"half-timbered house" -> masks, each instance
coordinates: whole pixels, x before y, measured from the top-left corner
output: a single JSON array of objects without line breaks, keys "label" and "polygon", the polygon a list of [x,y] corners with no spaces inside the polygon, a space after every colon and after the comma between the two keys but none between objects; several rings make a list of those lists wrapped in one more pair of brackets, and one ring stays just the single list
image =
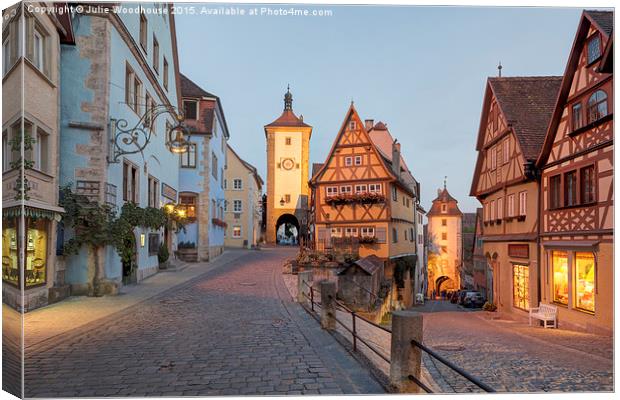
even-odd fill
[{"label": "half-timbered house", "polygon": [[542,301],[558,305],[558,325],[611,334],[613,325],[613,61],[611,57],[613,12],[585,10],[582,14],[542,151],[536,165],[542,169],[541,188],[541,256],[542,272],[541,287]]},{"label": "half-timbered house", "polygon": [[[385,274],[387,278],[393,278],[400,294],[396,297],[405,306],[412,303],[411,273],[415,263],[415,193],[407,177],[411,173],[401,165],[400,144],[394,141],[391,145],[391,154],[386,154],[373,141],[352,103],[323,165],[313,165],[313,176],[310,181],[315,245],[318,250],[338,246],[340,242],[353,241],[359,243],[359,256],[364,257],[373,254],[385,261]],[[408,268],[394,267],[410,264],[412,268]]]},{"label": "half-timbered house", "polygon": [[483,252],[492,271],[492,298],[500,311],[518,316],[525,316],[530,307],[535,307],[540,299],[538,286],[539,266],[537,245],[538,235],[538,210],[539,178],[534,167],[535,162],[539,155],[562,78],[554,77],[497,77],[488,79],[484,98],[476,148],[478,156],[470,194],[478,199],[483,207]]}]

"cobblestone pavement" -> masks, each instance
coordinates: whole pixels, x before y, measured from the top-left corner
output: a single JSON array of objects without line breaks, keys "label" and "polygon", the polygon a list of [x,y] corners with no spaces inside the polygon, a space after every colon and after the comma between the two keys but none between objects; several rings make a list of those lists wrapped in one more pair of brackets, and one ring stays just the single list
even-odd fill
[{"label": "cobblestone pavement", "polygon": [[[446,311],[446,312],[424,312],[424,343],[498,391],[523,392],[585,391],[613,391],[613,347],[611,338],[564,330],[553,330],[527,326],[517,321],[486,320],[483,312]],[[435,362],[440,377],[436,380],[447,391],[477,391],[477,389]],[[593,345],[602,347],[598,353],[605,354],[605,358],[591,351]]]},{"label": "cobblestone pavement", "polygon": [[273,248],[247,254],[150,299],[105,318],[101,324],[92,323],[75,331],[28,347],[26,351],[25,387],[27,397],[141,396],[295,394],[329,394],[382,393],[383,389],[361,365],[356,361],[300,307],[292,302],[286,292],[280,273],[283,260],[294,256],[294,249]]},{"label": "cobblestone pavement", "polygon": [[[559,329],[553,330],[527,326],[517,321],[487,320],[485,312],[468,310],[446,301],[429,301],[424,306],[412,308],[424,314],[424,343],[456,365],[462,368],[499,392],[555,392],[578,391],[613,391],[613,338]],[[450,393],[477,392],[481,390],[424,353],[423,381],[436,392]],[[384,355],[390,357],[390,334],[362,322],[357,322],[358,333]],[[388,364],[358,342],[359,349],[381,372],[390,373]],[[297,294],[296,276],[284,275],[287,286],[293,296]],[[338,311],[338,317],[350,328],[350,315]],[[350,338],[343,328],[343,336]]]}]

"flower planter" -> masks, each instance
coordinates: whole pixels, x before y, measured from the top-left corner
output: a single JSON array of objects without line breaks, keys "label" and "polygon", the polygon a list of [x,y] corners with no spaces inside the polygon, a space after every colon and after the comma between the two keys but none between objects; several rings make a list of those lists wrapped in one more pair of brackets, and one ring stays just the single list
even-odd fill
[{"label": "flower planter", "polygon": [[197,262],[198,260],[198,253],[196,248],[179,248],[177,251],[177,257],[181,260],[187,262]]}]

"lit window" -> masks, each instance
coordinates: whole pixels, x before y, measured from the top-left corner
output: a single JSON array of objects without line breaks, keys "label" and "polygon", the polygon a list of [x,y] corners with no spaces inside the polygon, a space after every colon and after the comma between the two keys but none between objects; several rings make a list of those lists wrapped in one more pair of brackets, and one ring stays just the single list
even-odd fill
[{"label": "lit window", "polygon": [[233,235],[231,235],[235,238],[240,238],[241,236],[241,226],[234,226],[233,229]]},{"label": "lit window", "polygon": [[599,90],[592,94],[588,101],[588,124],[606,116],[608,112],[607,101],[607,95],[603,90]]},{"label": "lit window", "polygon": [[575,252],[575,307],[586,311],[595,312],[595,298],[594,294],[595,284],[595,263],[594,254],[590,252]]},{"label": "lit window", "polygon": [[553,289],[553,301],[560,304],[568,305],[568,295],[569,291],[568,284],[568,253],[564,251],[553,251],[551,255],[552,261]]},{"label": "lit window", "polygon": [[194,219],[196,216],[196,195],[190,194],[180,194],[179,199],[179,204],[177,207],[181,210],[185,211],[186,218]]},{"label": "lit window", "polygon": [[47,264],[48,222],[44,219],[39,219],[34,221],[29,219],[27,228],[25,249],[26,253],[25,267],[25,271],[24,275],[26,287],[42,285],[46,282]]},{"label": "lit window", "polygon": [[513,267],[513,306],[525,310],[529,310],[529,267],[526,265],[522,265],[514,264]]},{"label": "lit window", "polygon": [[590,64],[597,60],[601,57],[601,42],[599,34],[596,34],[588,40],[587,47],[588,55],[587,53],[588,59],[588,64]]}]

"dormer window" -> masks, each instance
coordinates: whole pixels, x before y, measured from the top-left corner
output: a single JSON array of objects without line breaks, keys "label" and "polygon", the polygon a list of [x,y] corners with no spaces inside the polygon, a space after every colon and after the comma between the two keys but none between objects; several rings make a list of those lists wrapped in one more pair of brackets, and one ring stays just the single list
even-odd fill
[{"label": "dormer window", "polygon": [[591,64],[597,60],[601,57],[601,42],[600,35],[597,33],[590,38],[587,43],[587,48],[588,64]]},{"label": "dormer window", "polygon": [[185,100],[183,101],[184,109],[184,114],[185,119],[192,120],[196,120],[198,116],[197,113],[198,115],[197,101],[191,100]]}]

